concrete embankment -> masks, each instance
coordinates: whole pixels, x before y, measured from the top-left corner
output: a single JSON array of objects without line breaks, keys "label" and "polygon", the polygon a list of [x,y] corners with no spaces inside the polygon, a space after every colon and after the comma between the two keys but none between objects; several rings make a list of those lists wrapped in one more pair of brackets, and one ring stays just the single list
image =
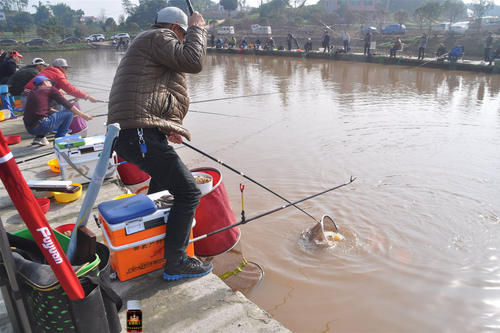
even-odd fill
[{"label": "concrete embankment", "polygon": [[[141,301],[143,316],[143,332],[290,332],[266,312],[250,301],[241,293],[232,291],[223,281],[213,274],[197,279],[191,279],[185,282],[167,282],[162,279],[162,271],[160,270],[123,282],[116,280],[112,282],[113,289],[122,297],[124,304],[119,314],[123,330],[125,333],[126,313],[126,301],[132,299]],[[10,147],[17,162],[25,161],[19,165],[25,180],[41,180],[46,179],[59,180],[58,174],[52,173],[47,166],[47,161],[54,158],[54,154],[27,161],[32,157],[42,155],[53,151],[52,147],[35,148],[31,146],[32,137],[24,131],[22,118],[4,121],[0,126],[4,135],[21,135],[22,139],[21,143]],[[53,228],[68,223],[74,223],[78,215],[86,190],[77,201],[64,204],[51,200],[51,208],[45,215]],[[4,187],[0,183],[0,215],[7,231],[14,232],[26,227],[12,203]],[[115,177],[114,181],[106,180],[99,193],[96,204],[109,200],[126,192]],[[0,332],[12,332],[2,300],[0,298]],[[102,240],[102,233],[91,218],[87,226]],[[92,214],[98,214],[95,209]]]},{"label": "concrete embankment", "polygon": [[433,68],[447,70],[454,70],[471,71],[496,74],[500,74],[500,59],[496,65],[488,66],[488,64],[480,61],[463,59],[456,62],[443,61],[439,62],[434,58],[427,58],[420,60],[404,53],[398,53],[397,58],[391,58],[387,55],[377,54],[376,53],[369,56],[357,53],[325,53],[317,51],[308,52],[298,51],[273,51],[249,49],[241,49],[233,48],[225,49],[208,47],[207,51],[210,53],[229,54],[238,54],[262,56],[283,57],[291,57],[311,59],[321,59],[339,61],[344,61],[370,63],[400,66],[418,67]]}]

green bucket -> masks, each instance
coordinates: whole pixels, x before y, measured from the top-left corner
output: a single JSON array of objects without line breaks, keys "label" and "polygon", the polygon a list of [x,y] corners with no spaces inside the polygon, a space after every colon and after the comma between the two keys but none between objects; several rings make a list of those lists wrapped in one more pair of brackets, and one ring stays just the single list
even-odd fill
[{"label": "green bucket", "polygon": [[[66,252],[67,249],[69,245],[70,239],[70,238],[56,230],[52,229],[63,250]],[[13,235],[27,239],[31,240],[35,240],[34,239],[31,233],[28,228],[25,228],[13,233]]]}]

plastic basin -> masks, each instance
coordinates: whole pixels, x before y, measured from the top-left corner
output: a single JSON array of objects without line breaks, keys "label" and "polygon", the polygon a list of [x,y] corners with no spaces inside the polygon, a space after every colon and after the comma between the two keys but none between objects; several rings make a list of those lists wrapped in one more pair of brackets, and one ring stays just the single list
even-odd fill
[{"label": "plastic basin", "polygon": [[16,135],[14,136],[9,136],[5,137],[6,141],[8,145],[12,145],[17,144],[21,142],[21,136]]},{"label": "plastic basin", "polygon": [[72,193],[56,192],[52,192],[53,195],[56,201],[60,203],[68,203],[76,200],[81,196],[82,192],[82,185],[77,183],[72,183],[72,185],[80,187],[79,188],[78,192]]},{"label": "plastic basin", "polygon": [[50,209],[50,200],[47,198],[38,198],[36,199],[42,210],[44,214],[48,212]]},{"label": "plastic basin", "polygon": [[68,237],[71,237],[71,234],[74,229],[75,224],[71,223],[67,224],[66,224],[55,227],[54,229]]},{"label": "plastic basin", "polygon": [[[195,179],[198,189],[200,189],[202,195],[204,195],[208,193],[212,190],[213,186],[213,178],[210,174],[202,172],[192,172],[192,174]],[[202,180],[207,180],[209,181],[203,183],[199,183],[200,180],[204,179]]]}]

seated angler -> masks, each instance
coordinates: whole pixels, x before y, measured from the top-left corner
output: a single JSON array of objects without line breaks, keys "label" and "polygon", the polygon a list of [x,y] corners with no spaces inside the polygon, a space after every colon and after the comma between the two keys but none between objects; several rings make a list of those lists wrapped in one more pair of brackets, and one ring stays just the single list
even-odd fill
[{"label": "seated angler", "polygon": [[397,51],[400,51],[402,48],[402,42],[400,38],[398,37],[397,37],[393,45],[393,46],[390,50],[390,57],[395,59]]},{"label": "seated angler", "polygon": [[[27,97],[23,119],[26,130],[31,134],[36,136],[32,143],[34,145],[48,145],[49,143],[45,136],[53,131],[56,131],[56,137],[65,136],[68,131],[74,115],[79,116],[88,121],[92,119],[92,116],[85,114],[63,97],[61,93],[54,87],[49,79],[43,75],[39,75],[33,79],[34,87]],[[57,111],[49,106],[53,103],[62,104],[66,108],[61,111]]]}]

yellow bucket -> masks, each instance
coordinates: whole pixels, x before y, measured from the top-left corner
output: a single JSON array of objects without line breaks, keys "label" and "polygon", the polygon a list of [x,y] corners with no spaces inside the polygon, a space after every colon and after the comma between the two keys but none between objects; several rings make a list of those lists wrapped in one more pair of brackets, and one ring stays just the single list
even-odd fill
[{"label": "yellow bucket", "polygon": [[10,119],[11,113],[11,111],[7,109],[2,109],[4,110],[0,110],[0,121],[1,121],[5,120]]},{"label": "yellow bucket", "polygon": [[77,183],[72,183],[73,186],[77,186],[80,188],[74,193],[55,192],[51,192],[57,202],[64,203],[66,203],[71,202],[76,200],[81,196],[82,192],[82,185]]}]

